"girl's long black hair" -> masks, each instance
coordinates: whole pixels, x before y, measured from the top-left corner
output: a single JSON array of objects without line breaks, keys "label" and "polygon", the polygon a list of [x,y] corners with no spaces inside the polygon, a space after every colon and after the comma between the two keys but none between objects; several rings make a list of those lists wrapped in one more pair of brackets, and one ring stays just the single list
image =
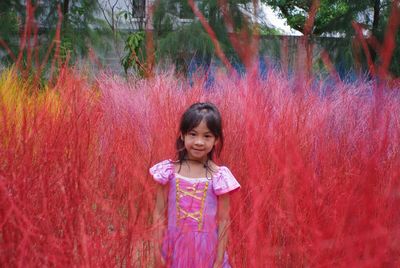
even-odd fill
[{"label": "girl's long black hair", "polygon": [[[223,142],[222,121],[220,113],[216,106],[214,104],[207,102],[199,102],[191,105],[183,114],[181,118],[179,130],[181,135],[184,136],[201,123],[201,121],[204,121],[211,132],[219,141],[217,146],[208,154],[208,160],[212,160],[214,152],[219,156],[223,146]],[[179,136],[176,141],[176,145],[178,160],[179,164],[188,159],[187,158],[187,150],[185,149],[184,142]]]}]

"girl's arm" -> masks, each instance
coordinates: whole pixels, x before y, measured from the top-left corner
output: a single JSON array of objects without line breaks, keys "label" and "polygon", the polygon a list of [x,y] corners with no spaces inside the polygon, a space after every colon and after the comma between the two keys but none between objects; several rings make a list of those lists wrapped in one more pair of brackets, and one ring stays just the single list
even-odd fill
[{"label": "girl's arm", "polygon": [[156,264],[160,262],[164,266],[165,262],[161,255],[161,246],[166,220],[166,215],[167,193],[167,187],[162,185],[158,185],[157,189],[156,200],[155,208],[153,214],[153,225],[154,231],[155,238],[154,236],[155,246],[155,258]]},{"label": "girl's arm", "polygon": [[217,218],[218,216],[218,242],[216,259],[214,263],[214,268],[222,266],[224,258],[224,254],[225,252],[228,239],[228,233],[230,222],[229,212],[230,206],[230,201],[229,194],[225,194],[218,196],[218,213]]}]

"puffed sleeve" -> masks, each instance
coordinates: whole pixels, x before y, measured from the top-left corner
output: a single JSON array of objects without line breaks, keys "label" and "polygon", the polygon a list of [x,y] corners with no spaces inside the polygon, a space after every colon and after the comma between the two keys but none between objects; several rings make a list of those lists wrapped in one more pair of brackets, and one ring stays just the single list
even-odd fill
[{"label": "puffed sleeve", "polygon": [[240,185],[231,172],[227,167],[223,166],[221,166],[213,178],[213,189],[215,194],[217,195],[221,195],[229,192],[239,188],[241,186]]},{"label": "puffed sleeve", "polygon": [[174,166],[171,160],[165,160],[163,161],[158,163],[149,169],[149,171],[155,181],[163,185],[167,184],[174,174]]}]

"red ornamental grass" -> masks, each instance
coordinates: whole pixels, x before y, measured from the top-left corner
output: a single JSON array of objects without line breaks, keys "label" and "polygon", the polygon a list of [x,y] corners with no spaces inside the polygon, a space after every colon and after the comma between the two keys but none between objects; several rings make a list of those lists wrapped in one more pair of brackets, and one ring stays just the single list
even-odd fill
[{"label": "red ornamental grass", "polygon": [[[304,82],[272,70],[265,79],[258,78],[256,70],[241,78],[236,77],[221,52],[219,57],[227,66],[229,74],[217,73],[212,87],[204,89],[204,76],[196,77],[190,86],[188,81],[165,74],[153,75],[151,79],[126,82],[107,75],[99,76],[94,86],[71,70],[61,68],[53,89],[40,91],[36,80],[30,85],[16,79],[0,79],[0,265],[7,267],[99,267],[149,267],[154,261],[151,256],[153,231],[152,218],[156,186],[148,174],[148,167],[164,158],[174,158],[179,116],[190,104],[197,101],[213,101],[220,109],[224,120],[225,148],[217,162],[229,166],[243,187],[232,195],[230,238],[228,248],[231,263],[237,267],[399,267],[400,243],[400,149],[399,92],[395,86],[389,90],[372,82],[358,81],[352,84],[341,83],[333,69],[327,52],[321,56],[337,84],[314,81]],[[383,78],[389,77],[387,70],[393,48],[394,33],[398,26],[397,9],[392,14],[384,43],[374,45],[383,60],[381,66],[370,65],[371,73]],[[15,65],[26,49],[40,75],[41,64],[32,53],[36,44],[24,43],[36,29],[28,18],[26,32],[21,39],[21,50]],[[250,65],[258,42],[254,38],[250,50],[243,50],[233,35],[231,40],[244,64]],[[364,48],[373,41],[357,36]],[[212,38],[213,34],[205,20],[201,20]],[[314,16],[310,16],[306,27],[311,27]],[[31,18],[33,9],[27,4]]]},{"label": "red ornamental grass", "polygon": [[357,267],[398,266],[400,218],[398,214],[400,171],[399,93],[393,90],[374,95],[373,84],[360,81],[356,84],[338,84],[334,91],[323,95],[325,84],[300,85],[278,72],[272,72],[263,80],[256,76],[237,78],[218,73],[213,87],[204,90],[202,78],[190,83],[167,74],[156,75],[152,79],[127,82],[107,75],[99,76],[95,87],[69,70],[64,71],[54,89],[32,96],[25,95],[18,103],[9,103],[1,98],[0,161],[0,263],[4,266],[78,266],[95,267],[100,266],[145,267],[152,264],[152,215],[156,186],[148,174],[148,168],[158,161],[176,156],[174,147],[180,115],[188,105],[196,101],[213,101],[220,109],[224,120],[225,146],[218,162],[230,167],[243,187],[232,195],[231,225],[228,249],[231,262],[238,267],[282,267],[295,266],[324,267],[328,266]]}]

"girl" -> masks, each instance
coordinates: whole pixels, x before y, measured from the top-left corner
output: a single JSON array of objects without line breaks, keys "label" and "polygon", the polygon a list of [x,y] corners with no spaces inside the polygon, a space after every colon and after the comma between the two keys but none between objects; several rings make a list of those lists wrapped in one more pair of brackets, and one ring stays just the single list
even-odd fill
[{"label": "girl", "polygon": [[[201,267],[230,267],[225,250],[226,248],[229,223],[229,197],[227,193],[241,187],[227,167],[223,166],[218,166],[212,161],[214,152],[219,154],[223,145],[222,123],[220,114],[217,108],[211,103],[195,103],[182,115],[180,126],[180,133],[176,143],[178,157],[177,161],[166,160],[159,163],[150,168],[150,173],[160,186],[157,192],[156,205],[154,213],[154,223],[157,227],[156,241],[160,241],[162,231],[160,227],[165,221],[165,211],[168,210],[168,227],[161,247],[157,243],[155,261],[169,267],[180,267],[184,268]],[[165,185],[169,185],[169,191],[167,192]]]}]

